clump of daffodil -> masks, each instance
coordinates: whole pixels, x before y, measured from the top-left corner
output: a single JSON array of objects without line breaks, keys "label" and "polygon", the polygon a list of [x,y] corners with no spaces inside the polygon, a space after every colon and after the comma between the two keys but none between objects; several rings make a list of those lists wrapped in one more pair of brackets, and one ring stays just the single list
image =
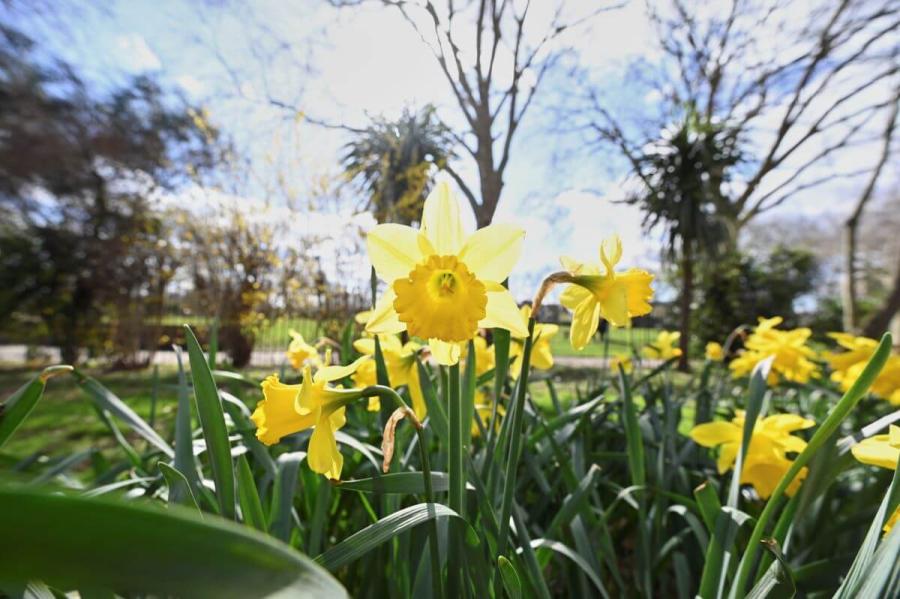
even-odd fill
[{"label": "clump of daffodil", "polygon": [[[559,329],[558,325],[536,323],[534,327],[533,339],[530,360],[530,367],[534,369],[547,370],[552,368],[554,362],[551,350],[551,339],[557,334]],[[525,337],[512,336],[510,342],[509,358],[510,362],[510,375],[513,379],[517,379],[521,372],[522,366],[522,356],[524,352]],[[531,306],[525,304],[520,310],[523,318],[527,321],[531,316]]]},{"label": "clump of daffodil", "polygon": [[[407,386],[412,400],[414,412],[419,420],[424,420],[427,410],[420,384],[416,357],[422,346],[414,341],[403,344],[396,335],[380,335],[379,339],[390,384],[395,387]],[[354,385],[361,388],[376,384],[376,365],[374,359],[364,360],[353,377]],[[353,345],[355,349],[366,357],[373,357],[375,353],[375,340],[370,338],[357,339]],[[380,407],[379,397],[370,397],[368,407],[369,411],[378,411]]]},{"label": "clump of daffodil", "polygon": [[642,348],[641,353],[644,358],[664,361],[681,356],[682,352],[678,345],[681,336],[681,332],[660,331],[657,336],[656,340],[652,343]]},{"label": "clump of daffodil", "polygon": [[772,367],[769,374],[768,383],[775,386],[782,377],[786,380],[804,384],[819,376],[818,366],[812,361],[815,357],[815,351],[807,345],[812,332],[807,328],[800,328],[789,330],[781,330],[776,327],[784,321],[780,316],[768,319],[760,318],[757,326],[744,342],[745,348],[729,365],[735,378],[746,376],[763,360],[773,358]]},{"label": "clump of daffodil", "polygon": [[[815,422],[794,414],[779,414],[758,419],[754,427],[746,458],[743,464],[740,483],[752,485],[762,499],[768,498],[792,464],[792,460],[787,457],[787,453],[800,453],[806,446],[806,441],[790,433],[815,426]],[[732,469],[742,442],[745,417],[744,411],[737,411],[735,418],[729,422],[720,421],[701,424],[694,427],[688,434],[696,443],[705,447],[720,447],[717,466],[720,475]],[[807,473],[807,468],[803,467],[786,491],[789,496],[794,494]]]},{"label": "clump of daffodil", "polygon": [[309,442],[307,460],[311,469],[332,479],[339,479],[344,459],[337,447],[334,433],[345,424],[345,406],[362,397],[361,390],[334,388],[328,384],[352,375],[363,361],[369,359],[365,357],[347,366],[328,366],[319,368],[314,376],[309,364],[304,366],[302,384],[291,385],[280,382],[276,375],[269,376],[261,384],[264,398],[257,406],[251,417],[257,428],[256,437],[266,445],[276,444],[282,437],[307,429],[314,428]]},{"label": "clump of daffodil", "polygon": [[302,370],[303,366],[308,362],[318,366],[321,363],[318,351],[315,346],[308,344],[300,333],[292,329],[289,332],[291,339],[286,355],[293,368],[297,370]]},{"label": "clump of daffodil", "polygon": [[[479,377],[485,373],[494,369],[496,360],[494,346],[489,344],[486,338],[478,334],[472,341],[474,346],[475,354],[475,374]],[[461,356],[464,364],[467,356],[467,343],[460,343]]]},{"label": "clump of daffodil", "polygon": [[[897,469],[900,458],[900,427],[891,425],[887,434],[876,435],[863,440],[851,448],[851,452],[857,460],[865,464],[873,465],[893,470]],[[886,534],[900,521],[900,506],[898,506],[885,524],[883,529]]]},{"label": "clump of daffodil", "polygon": [[374,334],[395,334],[405,330],[412,336],[427,340],[435,359],[441,364],[456,364],[460,356],[459,343],[474,338],[479,328],[503,328],[518,336],[527,336],[527,323],[523,321],[513,297],[501,283],[507,278],[520,255],[524,230],[508,225],[494,224],[466,236],[461,222],[459,204],[447,183],[440,183],[429,195],[425,202],[419,230],[400,224],[381,224],[372,229],[367,236],[368,254],[377,274],[388,286],[366,324],[367,331]]},{"label": "clump of daffodil", "polygon": [[626,374],[631,374],[633,371],[633,362],[630,356],[624,355],[619,356],[613,356],[609,361],[609,367],[612,372],[617,373],[620,366]]},{"label": "clump of daffodil", "polygon": [[[842,352],[826,352],[823,356],[828,363],[832,370],[831,379],[839,384],[842,390],[847,391],[857,379],[877,346],[877,342],[871,338],[855,336],[845,333],[830,333],[829,336],[836,340],[838,344],[846,350]],[[894,355],[889,357],[887,362],[869,390],[874,394],[886,399],[895,405],[900,405],[900,356]]]},{"label": "clump of daffodil", "polygon": [[586,346],[596,331],[601,317],[617,328],[630,326],[632,318],[650,313],[653,290],[651,286],[653,275],[643,270],[633,268],[623,272],[616,272],[615,268],[622,256],[622,244],[618,235],[602,242],[600,248],[600,260],[603,270],[596,266],[583,264],[569,258],[563,258],[562,263],[569,276],[559,278],[559,281],[570,283],[561,295],[560,302],[573,313],[570,331],[570,341],[574,349],[581,350]]},{"label": "clump of daffodil", "polygon": [[724,360],[724,349],[718,342],[710,341],[705,345],[705,356],[708,361],[720,362]]}]

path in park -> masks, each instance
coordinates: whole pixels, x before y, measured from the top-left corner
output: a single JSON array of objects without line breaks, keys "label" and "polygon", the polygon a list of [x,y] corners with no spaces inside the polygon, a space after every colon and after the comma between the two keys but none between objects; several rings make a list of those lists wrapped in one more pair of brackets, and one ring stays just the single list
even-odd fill
[{"label": "path in park", "polygon": [[[557,356],[554,358],[557,366],[565,368],[584,368],[601,367],[607,365],[607,360],[601,357],[593,356]],[[27,345],[0,345],[0,364],[10,366],[25,364],[28,356]],[[251,366],[263,368],[272,367],[279,367],[284,360],[284,353],[279,351],[254,351],[251,360]],[[44,362],[51,364],[61,363],[59,351],[55,348],[43,346],[32,349],[32,356],[40,356]],[[167,351],[154,352],[152,365],[176,365],[175,352]],[[142,358],[149,357],[143,351]]]}]

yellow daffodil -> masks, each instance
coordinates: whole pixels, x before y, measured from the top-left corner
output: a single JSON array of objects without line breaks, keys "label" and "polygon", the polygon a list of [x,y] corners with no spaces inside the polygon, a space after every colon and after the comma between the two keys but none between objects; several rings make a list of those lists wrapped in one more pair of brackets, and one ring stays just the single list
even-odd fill
[{"label": "yellow daffodil", "polygon": [[411,336],[427,339],[433,355],[441,364],[456,364],[460,356],[459,343],[473,338],[479,328],[503,328],[518,336],[527,336],[527,323],[522,319],[512,295],[502,285],[520,256],[524,231],[509,225],[494,224],[468,235],[464,233],[457,200],[446,183],[440,183],[425,200],[420,231],[400,224],[381,224],[372,229],[366,238],[369,256],[378,276],[389,285],[379,300],[365,328],[372,334],[396,334],[406,329]]},{"label": "yellow daffodil", "polygon": [[[551,339],[557,334],[559,329],[558,325],[550,324],[535,323],[534,330],[534,339],[531,352],[530,361],[531,368],[542,370],[548,370],[552,368],[554,363],[551,348]],[[524,349],[525,337],[511,336],[509,357],[510,361],[510,375],[513,379],[517,379],[521,372],[522,364],[522,356]],[[531,306],[525,305],[519,310],[526,321],[531,317]]]},{"label": "yellow daffodil", "polygon": [[618,373],[619,366],[621,366],[623,371],[627,374],[631,374],[633,371],[633,362],[630,356],[624,355],[626,356],[613,356],[609,361],[609,368],[614,373]]},{"label": "yellow daffodil", "polygon": [[705,356],[708,361],[720,362],[724,360],[724,351],[722,345],[716,342],[712,341],[706,344],[705,349]]},{"label": "yellow daffodil", "polygon": [[[390,384],[395,387],[407,385],[415,414],[420,420],[424,419],[427,411],[419,380],[419,376],[416,356],[421,346],[413,341],[403,344],[396,335],[381,335],[379,338]],[[363,362],[354,375],[354,385],[361,388],[376,384],[376,365],[374,359]],[[375,355],[375,339],[364,338],[354,342],[354,349],[368,358]],[[379,398],[369,398],[368,410],[377,411],[381,408]]]},{"label": "yellow daffodil", "polygon": [[[787,457],[787,453],[800,453],[806,446],[806,442],[790,433],[814,426],[815,422],[794,414],[779,414],[756,420],[740,480],[741,484],[751,484],[763,500],[768,498],[793,462]],[[696,443],[705,447],[721,447],[717,463],[720,475],[733,468],[742,440],[745,416],[743,411],[739,411],[731,422],[720,421],[701,424],[693,428],[689,435]],[[788,487],[787,493],[792,496],[808,472],[804,467]]]},{"label": "yellow daffodil", "polygon": [[819,368],[812,360],[816,354],[807,344],[812,332],[807,327],[790,330],[780,330],[776,327],[784,320],[780,317],[766,319],[760,318],[758,325],[745,341],[745,349],[729,365],[735,378],[748,375],[758,363],[768,358],[773,357],[772,367],[768,379],[770,385],[776,385],[781,378],[798,383],[807,383],[810,379],[819,377]]},{"label": "yellow daffodil", "polygon": [[581,350],[586,346],[596,331],[601,317],[616,327],[630,326],[632,318],[647,314],[652,310],[649,302],[653,296],[652,281],[654,277],[646,271],[633,268],[623,272],[616,272],[615,267],[621,259],[622,244],[618,235],[602,242],[600,248],[600,260],[603,266],[603,273],[598,266],[581,264],[569,258],[562,258],[563,267],[573,276],[572,283],[561,293],[560,302],[573,313],[569,339],[574,349]]},{"label": "yellow daffodil", "polygon": [[[857,460],[865,464],[873,465],[893,470],[897,469],[900,458],[900,426],[890,425],[888,433],[873,436],[863,440],[851,448],[851,452]],[[885,524],[883,529],[886,534],[900,521],[900,506],[898,506]]]},{"label": "yellow daffodil", "polygon": [[294,369],[301,370],[307,362],[318,365],[320,361],[317,349],[313,346],[308,344],[300,333],[294,330],[289,331],[291,339],[286,355]]},{"label": "yellow daffodil", "polygon": [[664,361],[681,356],[682,352],[678,345],[681,336],[680,332],[660,331],[657,336],[656,340],[652,343],[642,348],[641,352],[643,357],[650,359]]},{"label": "yellow daffodil", "polygon": [[311,469],[332,479],[339,479],[344,459],[336,445],[335,432],[345,424],[345,406],[361,397],[360,390],[332,388],[328,384],[353,374],[362,362],[369,358],[362,358],[347,366],[329,366],[320,368],[313,377],[310,365],[304,366],[302,383],[295,385],[282,384],[276,375],[269,376],[262,383],[264,398],[257,406],[251,417],[257,427],[257,438],[267,446],[276,443],[283,437],[310,428],[314,430],[309,442],[307,460]]},{"label": "yellow daffodil", "polygon": [[[494,346],[488,344],[488,340],[479,335],[472,339],[475,351],[475,362],[476,376],[480,377],[483,374],[495,368],[495,359]],[[463,365],[467,356],[468,348],[467,350],[468,342],[458,344],[459,346]]]},{"label": "yellow daffodil", "polygon": [[354,321],[358,324],[364,325],[368,322],[373,312],[370,308],[370,310],[366,310],[356,313],[354,317]]},{"label": "yellow daffodil", "polygon": [[[855,336],[844,333],[830,333],[829,336],[835,339],[839,345],[847,350],[843,352],[826,352],[823,356],[828,363],[832,370],[831,379],[840,385],[842,390],[847,391],[857,379],[877,346],[877,342],[873,339]],[[895,405],[900,405],[900,356],[891,355],[869,390],[874,394],[886,399]]]}]

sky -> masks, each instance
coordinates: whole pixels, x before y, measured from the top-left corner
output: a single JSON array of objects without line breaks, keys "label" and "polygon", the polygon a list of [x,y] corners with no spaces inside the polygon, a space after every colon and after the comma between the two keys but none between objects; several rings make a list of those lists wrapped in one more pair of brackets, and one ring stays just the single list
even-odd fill
[{"label": "sky", "polygon": [[[280,176],[294,201],[257,211],[293,221],[302,235],[329,231],[336,237],[319,249],[325,256],[332,255],[342,236],[358,236],[373,220],[353,213],[359,202],[349,197],[349,205],[324,213],[306,210],[308,191],[337,172],[337,159],[347,138],[344,132],[312,125],[266,103],[269,96],[296,107],[299,112],[330,122],[362,126],[370,116],[396,115],[405,107],[433,103],[452,126],[460,118],[447,84],[423,42],[397,12],[373,5],[357,9],[336,10],[320,0],[231,2],[193,2],[186,0],[120,0],[107,3],[103,9],[83,8],[75,1],[62,12],[23,19],[24,29],[50,51],[76,65],[87,78],[112,87],[134,73],[153,73],[208,109],[212,121],[232,137],[249,157],[258,183],[239,196],[224,199],[246,205],[264,204],[270,182]],[[625,250],[622,264],[654,268],[659,258],[660,237],[643,233],[639,210],[616,202],[624,196],[626,170],[615,154],[598,154],[588,161],[576,150],[580,139],[550,134],[553,93],[540,94],[516,139],[496,222],[512,222],[526,229],[524,253],[511,287],[521,300],[528,297],[541,275],[556,269],[560,254],[596,262],[600,238],[616,233],[622,237]],[[653,61],[652,31],[642,2],[631,1],[619,9],[601,14],[563,40],[576,49],[578,65],[590,67],[599,82],[607,82],[619,102],[654,102],[654,97],[635,97],[626,67],[637,58]],[[769,218],[787,214],[826,215],[848,211],[854,189],[837,186],[793,200]],[[207,195],[188,190],[174,201],[192,203]],[[466,180],[477,181],[472,165],[460,167]],[[569,3],[576,12],[596,5],[591,1]],[[363,256],[357,272],[369,272]],[[539,24],[545,16],[533,13],[530,18]],[[290,53],[280,42],[291,41]]]}]

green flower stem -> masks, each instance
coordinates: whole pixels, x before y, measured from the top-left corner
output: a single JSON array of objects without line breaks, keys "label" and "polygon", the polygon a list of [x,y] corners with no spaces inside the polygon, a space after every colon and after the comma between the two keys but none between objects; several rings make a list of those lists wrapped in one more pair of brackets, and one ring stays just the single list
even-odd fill
[{"label": "green flower stem", "polygon": [[890,354],[892,342],[890,333],[885,333],[874,353],[861,374],[851,387],[844,395],[782,478],[769,499],[752,532],[745,552],[741,560],[732,595],[743,597],[759,549],[760,543],[769,521],[773,516],[787,488],[799,472],[809,461],[815,453],[836,430],[867,391],[883,368]]},{"label": "green flower stem", "polygon": [[[378,396],[382,401],[390,399],[400,408],[405,410],[408,416],[413,422],[413,427],[416,433],[422,464],[422,471],[426,502],[432,505],[435,501],[432,482],[430,462],[424,428],[415,417],[415,413],[395,390],[389,387],[374,385],[362,390],[362,397],[369,397]],[[435,598],[442,599],[443,595],[441,580],[441,570],[439,554],[437,522],[435,518],[429,518],[429,546],[431,559],[433,590]]]},{"label": "green flower stem", "polygon": [[[463,412],[460,394],[460,372],[459,363],[449,366],[448,384],[449,394],[447,405],[449,420],[449,454],[448,459],[449,481],[449,507],[463,518],[465,483],[465,472],[462,427]],[[451,536],[449,540],[448,581],[448,595],[453,598],[461,596],[462,586],[461,531],[458,535],[455,526],[451,524]]]},{"label": "green flower stem", "polygon": [[497,556],[505,556],[509,532],[509,523],[515,485],[516,472],[523,439],[522,429],[524,417],[524,408],[530,368],[530,361],[535,323],[535,318],[531,317],[528,322],[528,330],[529,334],[525,342],[522,357],[522,367],[516,389],[516,398],[512,410],[512,427],[510,431],[510,447],[507,457],[505,472],[503,494],[501,502]]}]

